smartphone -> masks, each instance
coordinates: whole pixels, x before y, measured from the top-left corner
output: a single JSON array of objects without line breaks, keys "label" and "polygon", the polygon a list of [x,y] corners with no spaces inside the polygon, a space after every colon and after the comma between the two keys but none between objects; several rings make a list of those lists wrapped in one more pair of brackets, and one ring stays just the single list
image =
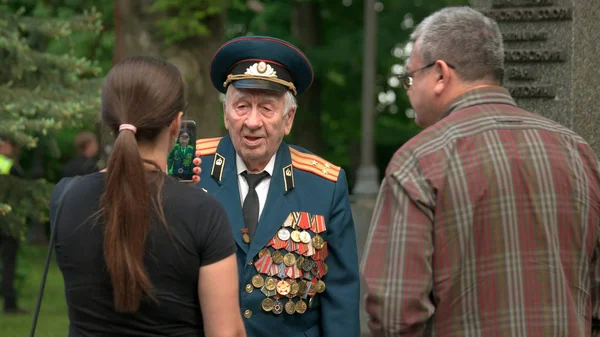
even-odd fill
[{"label": "smartphone", "polygon": [[192,120],[182,120],[177,141],[167,160],[168,174],[183,182],[193,182],[193,171],[194,166],[193,161],[195,157],[196,131],[196,123]]}]

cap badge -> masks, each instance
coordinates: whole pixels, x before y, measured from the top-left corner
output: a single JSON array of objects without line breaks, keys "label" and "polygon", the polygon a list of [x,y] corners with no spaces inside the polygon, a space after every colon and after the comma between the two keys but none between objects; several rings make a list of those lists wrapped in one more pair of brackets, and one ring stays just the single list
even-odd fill
[{"label": "cap badge", "polygon": [[256,63],[246,69],[245,75],[249,75],[265,77],[272,77],[277,78],[277,75],[275,70],[268,64],[263,61]]}]

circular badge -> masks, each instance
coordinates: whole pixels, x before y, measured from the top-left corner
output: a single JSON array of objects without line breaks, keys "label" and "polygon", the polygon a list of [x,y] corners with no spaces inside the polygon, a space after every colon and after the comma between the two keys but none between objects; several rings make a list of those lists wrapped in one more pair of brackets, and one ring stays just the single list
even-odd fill
[{"label": "circular badge", "polygon": [[306,313],[307,305],[303,300],[301,300],[297,302],[295,306],[296,306],[296,312],[300,314],[303,314],[305,311]]},{"label": "circular badge", "polygon": [[279,295],[285,296],[290,293],[291,287],[290,283],[289,282],[284,280],[280,280],[277,284],[277,293],[281,294]]},{"label": "circular badge", "polygon": [[291,315],[295,313],[295,306],[294,302],[290,299],[285,305],[285,310],[287,314]]},{"label": "circular badge", "polygon": [[260,274],[256,274],[252,279],[252,285],[257,288],[261,288],[264,284],[265,282],[263,278]]},{"label": "circular badge", "polygon": [[300,233],[300,239],[302,242],[303,243],[307,244],[311,241],[311,237],[309,233],[306,231],[304,231]]},{"label": "circular badge", "polygon": [[266,298],[262,301],[261,305],[263,310],[268,312],[272,310],[274,306],[274,301],[270,298]]},{"label": "circular badge", "polygon": [[287,229],[283,228],[278,231],[278,236],[280,240],[285,241],[289,240],[290,238],[290,233]]}]

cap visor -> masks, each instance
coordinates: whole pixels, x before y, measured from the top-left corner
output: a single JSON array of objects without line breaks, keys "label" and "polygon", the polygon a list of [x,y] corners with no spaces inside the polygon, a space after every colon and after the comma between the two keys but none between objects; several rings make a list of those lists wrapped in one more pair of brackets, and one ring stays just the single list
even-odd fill
[{"label": "cap visor", "polygon": [[245,79],[241,80],[233,81],[232,85],[239,89],[258,89],[271,90],[275,91],[284,92],[288,91],[288,88],[280,84],[265,80],[249,79]]}]

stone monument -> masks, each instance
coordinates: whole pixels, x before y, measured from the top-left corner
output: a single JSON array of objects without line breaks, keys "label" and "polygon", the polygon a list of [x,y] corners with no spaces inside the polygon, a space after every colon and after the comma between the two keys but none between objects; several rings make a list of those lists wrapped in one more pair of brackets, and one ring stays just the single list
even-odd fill
[{"label": "stone monument", "polygon": [[573,130],[586,139],[599,155],[600,153],[600,95],[600,43],[597,39],[600,35],[600,0],[471,0],[472,7],[497,21],[503,34],[505,50],[505,68],[504,85],[508,88],[520,107],[552,119]]}]

